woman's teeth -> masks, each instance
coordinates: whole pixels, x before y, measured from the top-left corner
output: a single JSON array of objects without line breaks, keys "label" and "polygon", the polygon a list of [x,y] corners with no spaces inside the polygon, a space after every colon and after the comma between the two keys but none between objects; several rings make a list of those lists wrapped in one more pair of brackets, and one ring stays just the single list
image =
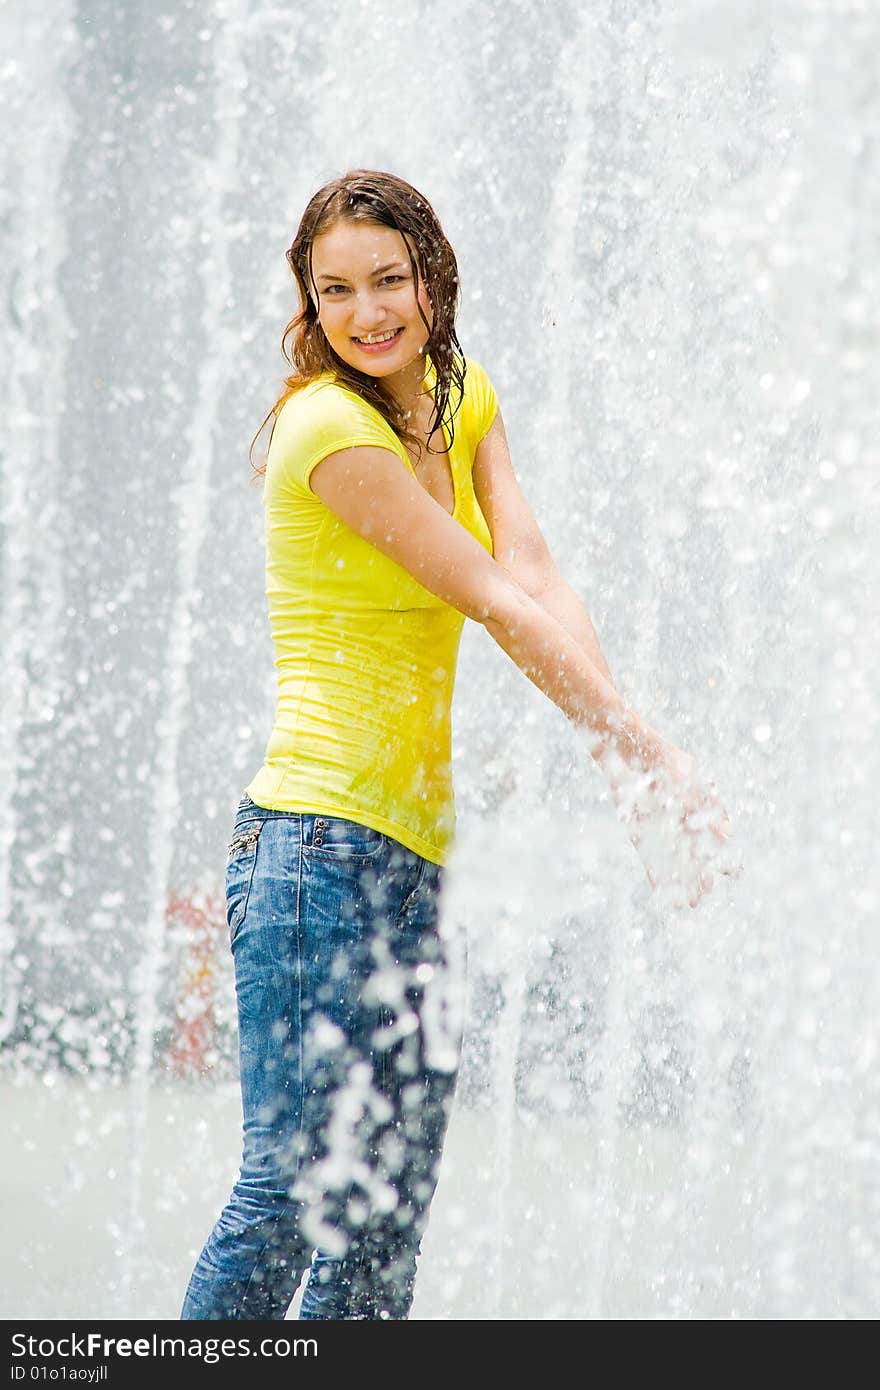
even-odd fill
[{"label": "woman's teeth", "polygon": [[387,341],[401,331],[400,328],[395,330],[391,330],[383,334],[367,336],[360,338],[355,338],[356,341],[371,345],[382,342]]}]

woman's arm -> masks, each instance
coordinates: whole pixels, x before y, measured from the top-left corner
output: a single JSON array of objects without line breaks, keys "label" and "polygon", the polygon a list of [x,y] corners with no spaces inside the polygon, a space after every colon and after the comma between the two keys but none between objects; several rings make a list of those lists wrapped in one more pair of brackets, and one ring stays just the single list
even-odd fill
[{"label": "woman's arm", "polygon": [[[654,817],[651,807],[630,806],[625,780],[633,781],[638,795],[660,796],[663,807],[671,804],[674,832],[691,829],[689,817],[698,812],[709,836],[690,835],[691,877],[687,885],[687,900],[693,908],[713,881],[705,869],[729,834],[729,817],[713,792],[707,793],[693,777],[693,759],[658,734],[627,705],[582,645],[582,619],[575,613],[576,637],[426,491],[395,452],[381,447],[359,446],[331,453],[314,466],[309,479],[311,489],[346,525],[397,563],[431,592],[483,626],[517,665],[587,735],[586,746],[610,782],[616,800],[635,829],[630,832],[654,887],[662,883],[663,863],[645,852],[641,839]],[[543,576],[537,590],[559,601],[560,591],[537,543],[530,562]],[[563,597],[568,619],[572,617],[572,604]],[[534,584],[537,570],[532,568],[528,583]],[[667,804],[664,786],[673,793]]]},{"label": "woman's arm", "polygon": [[495,558],[506,572],[533,598],[556,619],[583,649],[603,676],[613,685],[614,681],[602,651],[588,610],[557,568],[538,523],[523,494],[513,468],[502,416],[499,410],[491,427],[478,446],[473,466],[473,478],[475,493],[492,535]]},{"label": "woman's arm", "polygon": [[600,647],[597,635],[588,610],[578,595],[561,574],[549,586],[531,595],[573,636],[608,681],[615,686],[613,677]]},{"label": "woman's arm", "polygon": [[309,487],[345,524],[397,563],[434,594],[483,626],[530,680],[577,725],[597,735],[590,743],[591,755],[600,762],[612,743],[629,766],[666,768],[668,756],[676,751],[629,707],[575,637],[424,489],[395,452],[378,447],[359,446],[330,453],[313,468]]},{"label": "woman's arm", "polygon": [[[721,873],[737,872],[734,860],[721,867],[716,851],[729,839],[730,819],[712,792],[699,786],[692,757],[667,744],[663,767],[640,778],[632,778],[633,760],[620,763],[607,743],[592,750],[611,787],[613,798],[655,890],[671,877],[674,896],[680,887],[681,865],[685,865],[684,891],[692,908],[713,883],[707,865],[712,861]],[[500,411],[478,447],[473,472],[475,492],[492,534],[494,555],[506,572],[570,634],[609,683],[614,686],[587,609],[556,567],[538,523],[524,497],[512,464]],[[700,846],[690,843],[690,879],[685,859],[675,847],[682,823],[690,829],[689,815],[702,812],[712,833]],[[672,818],[657,814],[666,782],[675,792]]]}]

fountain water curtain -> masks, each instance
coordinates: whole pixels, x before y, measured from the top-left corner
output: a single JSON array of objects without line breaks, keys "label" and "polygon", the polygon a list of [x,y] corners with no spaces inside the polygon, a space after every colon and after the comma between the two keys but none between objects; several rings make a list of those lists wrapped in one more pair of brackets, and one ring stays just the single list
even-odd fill
[{"label": "fountain water curtain", "polygon": [[[880,11],[860,0],[601,0],[581,7],[333,1],[321,10],[252,0],[142,7],[130,0],[57,1],[4,14],[2,74],[4,434],[0,512],[4,694],[0,707],[0,1062],[9,1171],[47,1196],[12,1213],[0,1274],[10,1317],[176,1316],[190,1267],[235,1176],[239,1144],[234,993],[220,902],[233,809],[261,759],[274,708],[274,676],[263,592],[262,509],[246,449],[282,379],[279,337],[293,310],[285,250],[307,198],[328,176],[359,164],[396,170],[429,193],[463,271],[459,338],[496,383],[518,473],[564,574],[586,601],[621,693],[714,779],[733,819],[744,868],[692,911],[652,892],[605,781],[564,719],[473,624],[464,629],[454,715],[459,831],[444,909],[449,932],[468,947],[464,1057],[412,1315],[426,1318],[871,1317],[880,1296],[880,989],[874,944],[878,886],[871,832],[878,745],[876,484],[877,218]],[[191,980],[206,1020],[189,1074],[174,1063]],[[397,92],[406,72],[405,118],[364,93]],[[446,1005],[438,1000],[436,1048],[445,1056]]]}]

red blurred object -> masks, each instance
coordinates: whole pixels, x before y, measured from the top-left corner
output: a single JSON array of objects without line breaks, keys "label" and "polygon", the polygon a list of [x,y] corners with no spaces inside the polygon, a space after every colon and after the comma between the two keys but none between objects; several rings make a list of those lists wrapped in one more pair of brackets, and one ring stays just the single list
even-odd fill
[{"label": "red blurred object", "polygon": [[207,893],[194,893],[189,896],[169,894],[165,920],[172,937],[180,941],[181,947],[177,977],[173,1036],[169,1052],[169,1068],[176,1077],[192,1077],[201,1076],[210,1069],[216,1057],[216,1008],[218,950],[225,927],[225,910],[218,899]]}]

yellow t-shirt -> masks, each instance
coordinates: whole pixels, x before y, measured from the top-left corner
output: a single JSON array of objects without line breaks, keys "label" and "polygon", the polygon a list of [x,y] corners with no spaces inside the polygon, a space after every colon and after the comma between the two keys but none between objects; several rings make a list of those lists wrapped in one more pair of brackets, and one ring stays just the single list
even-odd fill
[{"label": "yellow t-shirt", "polygon": [[[295,392],[281,407],[271,436],[265,477],[266,591],[278,679],[276,716],[263,765],[246,790],[255,803],[268,808],[339,815],[383,832],[434,863],[445,864],[454,839],[455,813],[452,779],[451,708],[463,614],[426,589],[404,569],[338,519],[309,487],[310,472],[326,454],[360,444],[394,449],[413,472],[405,447],[379,413],[328,371]],[[464,397],[454,420],[454,442],[449,454],[455,490],[454,517],[492,554],[492,536],[474,493],[472,471],[477,445],[493,423],[499,403],[487,373],[475,360],[467,358]],[[437,376],[428,357],[425,382],[432,390]]]}]

